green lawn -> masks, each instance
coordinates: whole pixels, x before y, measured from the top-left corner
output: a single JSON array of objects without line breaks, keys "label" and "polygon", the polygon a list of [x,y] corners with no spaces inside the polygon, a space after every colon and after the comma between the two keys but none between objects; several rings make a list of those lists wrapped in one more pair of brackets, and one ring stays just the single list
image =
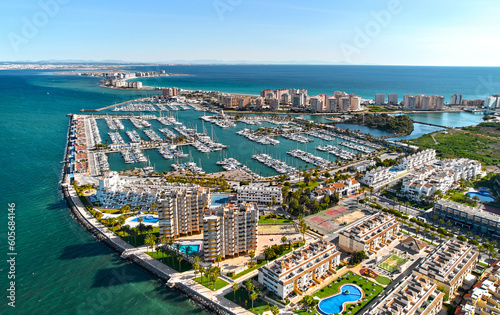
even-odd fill
[{"label": "green lawn", "polygon": [[284,217],[272,218],[271,218],[268,216],[263,216],[259,218],[258,224],[292,224],[294,223],[293,220],[288,219]]},{"label": "green lawn", "polygon": [[[202,277],[198,276],[194,279],[195,281],[212,290],[214,289],[214,285],[211,281],[209,284],[208,278],[203,276]],[[221,279],[218,279],[215,283],[215,290],[218,290],[228,285],[228,282],[225,281]]]},{"label": "green lawn", "polygon": [[365,295],[366,301],[361,301],[355,304],[347,305],[346,309],[352,313],[350,314],[356,314],[360,310],[368,303],[382,292],[384,288],[382,286],[375,284],[366,278],[362,276],[353,273],[349,271],[341,277],[343,278],[332,281],[328,286],[326,286],[312,295],[316,296],[322,299],[339,293],[340,287],[345,284],[354,284],[361,288]]},{"label": "green lawn", "polygon": [[172,263],[172,257],[166,253],[164,254],[160,252],[155,252],[157,251],[151,252],[146,253],[153,258],[154,258],[160,261],[166,265],[174,269],[179,272],[183,272],[188,271],[192,269],[192,265],[187,261],[183,259],[181,262],[181,269],[179,269],[179,262],[174,254],[173,261]]},{"label": "green lawn", "polygon": [[[138,235],[135,239],[125,232],[123,231],[119,230],[117,231],[113,231],[124,240],[130,244],[136,247],[144,245],[144,239],[147,235],[144,233],[140,235]],[[158,240],[159,236],[159,227],[154,227],[152,231],[152,234],[157,237]]]},{"label": "green lawn", "polygon": [[314,182],[310,181],[307,186],[304,182],[299,182],[296,184],[298,188],[299,187],[305,189],[309,188],[310,190],[314,190],[319,184],[318,182]]},{"label": "green lawn", "polygon": [[[264,312],[269,310],[268,303],[263,301],[259,299],[255,300],[253,304],[254,307],[252,311],[252,304],[248,292],[244,286],[244,284],[240,284],[240,288],[235,293],[232,291],[223,297],[229,300],[234,302],[240,306],[246,309],[255,314],[263,314]],[[247,302],[245,306],[245,301]]]},{"label": "green lawn", "polygon": [[479,261],[476,263],[484,267],[488,268],[489,266],[489,265],[483,262]]},{"label": "green lawn", "polygon": [[390,279],[386,277],[381,276],[377,276],[375,279],[377,282],[383,285],[387,285],[391,283],[391,279]]}]

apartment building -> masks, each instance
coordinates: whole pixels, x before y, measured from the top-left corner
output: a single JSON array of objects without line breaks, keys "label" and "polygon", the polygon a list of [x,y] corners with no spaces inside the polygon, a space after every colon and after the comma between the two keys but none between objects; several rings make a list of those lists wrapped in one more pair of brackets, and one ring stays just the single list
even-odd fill
[{"label": "apartment building", "polygon": [[389,314],[394,315],[433,315],[438,314],[442,307],[444,293],[437,290],[438,286],[433,282],[427,279],[414,275],[408,275],[399,282],[389,291],[382,294],[364,315],[385,315]]},{"label": "apartment building", "polygon": [[213,210],[207,211],[203,219],[203,238],[204,260],[208,262],[214,262],[218,254],[225,258],[234,257],[247,254],[251,250],[256,250],[258,240],[257,235],[259,215],[256,202],[236,205],[232,204]]},{"label": "apartment building", "polygon": [[161,193],[158,204],[159,228],[160,228],[159,235],[171,238],[176,238],[182,236],[197,234],[203,232],[203,217],[204,211],[210,206],[210,190],[196,185],[183,186],[173,186]]},{"label": "apartment building", "polygon": [[456,240],[448,240],[436,248],[431,254],[427,256],[421,264],[413,270],[413,274],[436,283],[439,288],[443,288],[445,292],[450,298],[454,296],[458,287],[462,286],[463,282],[466,277],[473,269],[478,259],[479,254],[473,250],[472,246],[468,245],[467,243]]},{"label": "apartment building", "polygon": [[491,314],[500,314],[500,267],[499,265],[500,261],[496,261],[492,266],[493,269],[487,274],[480,279],[468,293],[464,295],[462,303],[457,308],[455,314],[458,315]]},{"label": "apartment building", "polygon": [[282,192],[280,187],[267,186],[261,185],[245,185],[238,188],[237,197],[238,202],[254,202],[258,204],[264,204],[266,205],[273,202],[273,197],[276,204],[282,204]]},{"label": "apartment building", "polygon": [[438,190],[444,193],[450,189],[455,184],[462,179],[467,181],[477,177],[481,177],[485,174],[481,169],[482,165],[478,161],[461,158],[463,159],[448,159],[440,161],[438,159],[434,164],[430,165],[426,164],[415,170],[408,176],[403,179],[401,190],[404,193],[410,198],[415,199],[419,199],[424,196],[433,196]]},{"label": "apartment building", "polygon": [[302,247],[260,268],[258,272],[258,281],[271,291],[283,299],[294,293],[303,294],[309,289],[319,284],[329,276],[336,273],[335,269],[340,263],[340,253],[334,244],[323,240],[318,240]]},{"label": "apartment building", "polygon": [[443,199],[441,199],[434,203],[433,211],[429,214],[432,216],[436,215],[446,221],[450,221],[457,225],[464,227],[483,233],[488,233],[496,237],[500,237],[500,215],[485,211],[477,207],[472,207],[462,204]]},{"label": "apartment building", "polygon": [[398,168],[401,170],[409,170],[425,165],[433,164],[436,159],[436,151],[433,149],[427,149],[414,154],[403,158],[398,164]]},{"label": "apartment building", "polygon": [[395,176],[395,172],[391,172],[390,167],[383,167],[381,166],[366,172],[363,177],[363,178],[360,179],[360,182],[370,187],[379,186],[390,182]]},{"label": "apartment building", "polygon": [[399,231],[399,227],[400,223],[396,220],[394,216],[386,213],[381,212],[368,217],[360,222],[341,232],[339,236],[339,247],[346,251],[351,252],[365,251],[368,255],[372,253],[377,253],[382,248],[390,244],[395,240],[401,238],[402,234]]}]

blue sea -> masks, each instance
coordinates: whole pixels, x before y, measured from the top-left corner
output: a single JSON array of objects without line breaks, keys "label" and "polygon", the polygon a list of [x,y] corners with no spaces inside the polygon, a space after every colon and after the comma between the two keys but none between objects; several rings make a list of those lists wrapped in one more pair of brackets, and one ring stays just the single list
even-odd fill
[{"label": "blue sea", "polygon": [[[0,252],[5,254],[0,265],[0,282],[4,291],[0,305],[0,314],[141,314],[150,313],[173,314],[206,314],[177,292],[165,288],[162,283],[140,268],[119,258],[114,252],[94,238],[72,219],[60,192],[59,184],[68,124],[66,114],[76,113],[83,108],[97,108],[151,94],[151,92],[117,91],[98,87],[99,78],[61,75],[48,71],[23,70],[19,71],[0,71],[1,140],[0,145],[1,169],[0,196],[4,217],[0,224],[1,245]],[[147,79],[159,86],[176,86],[188,89],[198,89],[255,94],[265,88],[298,87],[309,88],[310,94],[329,93],[339,89],[373,99],[375,93],[416,93],[441,94],[448,98],[452,93],[463,93],[465,98],[482,98],[491,93],[477,89],[479,77],[500,79],[500,68],[378,67],[332,66],[166,66],[152,69],[192,75]],[[5,258],[7,251],[7,203],[16,203],[16,263],[15,267],[16,309],[8,308],[6,295],[8,266]],[[419,119],[436,120],[454,127],[457,119],[446,120],[439,113]],[[194,111],[178,113],[195,122],[199,121]],[[480,122],[480,114],[463,117],[470,124]],[[217,160],[218,155],[203,159],[203,166]],[[194,156],[195,163],[206,156]],[[221,141],[225,135],[216,130]],[[288,147],[297,146],[291,142]],[[211,127],[206,125],[208,134]]]}]

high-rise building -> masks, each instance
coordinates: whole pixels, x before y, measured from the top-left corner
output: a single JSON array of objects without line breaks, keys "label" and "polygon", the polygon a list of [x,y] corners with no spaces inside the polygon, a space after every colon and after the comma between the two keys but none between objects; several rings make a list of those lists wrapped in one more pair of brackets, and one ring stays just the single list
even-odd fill
[{"label": "high-rise building", "polygon": [[266,97],[268,93],[272,93],[273,91],[271,89],[268,89],[264,90],[260,92],[260,96],[264,98]]},{"label": "high-rise building", "polygon": [[203,216],[204,210],[208,208],[210,200],[210,190],[196,185],[183,185],[179,184],[178,186],[173,186],[172,189],[164,191],[160,197],[158,206],[159,224],[159,235],[171,238],[176,238],[180,236],[191,235],[201,233],[203,229]]},{"label": "high-rise building", "polygon": [[388,97],[388,104],[391,105],[398,105],[398,94],[389,94]]},{"label": "high-rise building", "polygon": [[270,108],[273,110],[277,110],[279,109],[279,105],[280,103],[278,99],[276,98],[272,98],[274,99],[270,99],[269,102]]},{"label": "high-rise building", "polygon": [[494,95],[487,97],[485,101],[485,108],[500,108],[500,95]]},{"label": "high-rise building", "polygon": [[305,94],[301,93],[297,94],[294,94],[292,97],[292,106],[295,107],[303,107],[305,106],[305,102],[306,98]]},{"label": "high-rise building", "polygon": [[[431,95],[430,98],[430,105],[431,109],[440,110],[442,110],[444,107],[444,98],[443,96],[435,95]],[[461,102],[461,96],[460,98],[460,104]]]},{"label": "high-rise building", "polygon": [[259,214],[256,202],[237,205],[232,204],[213,210],[207,211],[203,219],[203,242],[204,260],[208,262],[214,262],[219,254],[224,258],[235,257],[246,254],[251,250],[256,250],[258,240],[257,235]]},{"label": "high-rise building", "polygon": [[282,94],[280,99],[282,104],[288,104],[290,101],[290,95],[288,93],[284,93]]},{"label": "high-rise building", "polygon": [[345,112],[349,111],[351,103],[350,102],[350,98],[347,96],[345,96],[340,98],[340,111]]},{"label": "high-rise building", "polygon": [[356,111],[360,109],[361,105],[361,97],[353,94],[351,94],[350,96],[349,94],[350,100],[350,110]]},{"label": "high-rise building", "polygon": [[327,102],[327,112],[337,112],[339,111],[337,107],[337,100],[336,98],[332,96],[333,97],[328,97]]},{"label": "high-rise building", "polygon": [[453,94],[450,98],[450,105],[461,105],[462,103],[462,94]]},{"label": "high-rise building", "polygon": [[385,94],[382,94],[378,93],[380,94],[376,94],[375,99],[375,105],[381,105],[385,103]]}]

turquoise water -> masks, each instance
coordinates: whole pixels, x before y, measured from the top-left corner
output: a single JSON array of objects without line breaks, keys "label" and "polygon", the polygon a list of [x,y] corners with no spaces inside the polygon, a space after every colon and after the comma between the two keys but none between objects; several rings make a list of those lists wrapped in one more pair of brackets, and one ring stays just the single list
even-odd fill
[{"label": "turquoise water", "polygon": [[[157,223],[159,221],[158,217],[148,216],[143,216],[143,222],[146,223]],[[138,222],[138,218],[134,218],[136,219],[130,220],[134,222]]]},{"label": "turquoise water", "polygon": [[486,202],[493,202],[495,199],[490,192],[484,191],[480,191],[482,192],[468,192],[467,195],[472,198],[475,196],[477,196],[481,201]]},{"label": "turquoise water", "polygon": [[[0,71],[0,105],[2,117],[0,124],[1,191],[0,200],[5,210],[8,203],[16,203],[16,309],[8,308],[6,299],[0,304],[0,314],[138,314],[151,313],[174,314],[205,314],[176,291],[166,289],[160,281],[135,265],[120,259],[116,253],[94,238],[72,219],[59,189],[63,155],[68,125],[67,113],[76,113],[83,108],[97,108],[151,94],[151,92],[118,91],[97,87],[98,78],[57,75],[44,71],[26,70],[22,71]],[[263,87],[307,87],[314,93],[343,90],[372,98],[375,92],[397,92],[408,87],[408,92],[434,93],[448,95],[462,91],[466,95],[474,93],[477,75],[487,76],[492,75],[495,82],[500,81],[498,68],[465,68],[375,67],[334,67],[323,71],[321,67],[281,66],[272,69],[260,66],[177,66],[165,67],[166,71],[198,74],[189,78],[171,77],[173,81],[190,80],[176,86],[197,89],[207,88],[230,92],[243,92],[256,93]],[[231,151],[223,151],[229,158],[234,151],[251,168],[266,174],[274,171],[248,158],[253,154],[255,145],[234,134],[235,129],[223,130],[213,126],[215,134],[220,141],[231,145]],[[278,138],[283,143],[277,148],[258,149],[284,159],[289,148],[312,148],[321,143],[297,144],[289,140]],[[193,160],[214,171],[219,170],[216,165],[217,153],[209,155],[193,152]],[[0,263],[0,282],[6,287],[8,262],[4,258]],[[164,169],[169,169],[169,163],[162,160],[154,149],[146,153],[158,157],[152,162]],[[187,111],[178,113],[185,120],[199,123],[198,113]],[[116,161],[115,169],[128,168],[119,155],[109,158]],[[7,232],[7,221],[0,222],[0,235],[5,236]],[[7,253],[7,242],[1,241],[0,252]],[[306,165],[296,159],[296,166]],[[207,125],[207,132],[211,134],[211,126]],[[433,82],[435,75],[440,84]],[[313,116],[320,120],[325,118]]]},{"label": "turquoise water", "polygon": [[[340,287],[341,292],[337,294],[327,298],[321,300],[318,305],[318,309],[324,314],[330,314],[341,313],[343,309],[343,303],[354,302],[361,300],[362,296],[362,291],[358,287],[354,285],[347,284]],[[350,293],[345,293],[347,291]]]},{"label": "turquoise water", "polygon": [[179,250],[187,254],[189,250],[189,254],[191,254],[198,253],[200,250],[200,245],[188,245],[184,244],[186,245],[180,245]]}]

